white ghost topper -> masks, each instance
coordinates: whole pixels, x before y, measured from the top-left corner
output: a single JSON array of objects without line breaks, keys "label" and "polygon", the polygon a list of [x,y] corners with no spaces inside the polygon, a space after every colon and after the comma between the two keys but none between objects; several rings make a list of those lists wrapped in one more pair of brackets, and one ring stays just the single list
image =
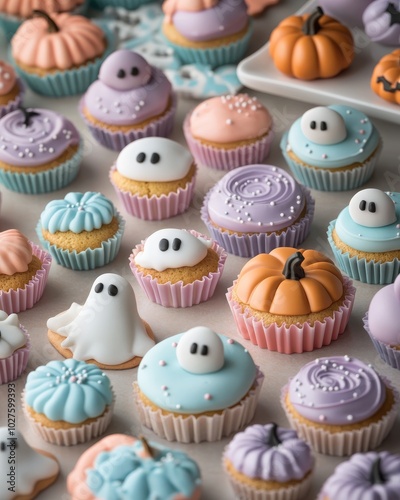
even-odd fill
[{"label": "white ghost topper", "polygon": [[195,265],[205,258],[212,242],[196,236],[185,230],[166,228],[155,232],[147,238],[144,244],[143,250],[136,255],[135,260],[136,264],[146,269],[154,269],[158,271],[163,271],[168,268],[175,268],[188,266],[191,267]]},{"label": "white ghost topper", "polygon": [[4,311],[0,311],[0,359],[4,359],[10,356],[18,349],[26,345],[27,339],[23,331],[20,327],[18,316],[14,314],[7,315]]},{"label": "white ghost topper", "polygon": [[311,109],[304,113],[301,119],[300,125],[304,136],[312,142],[317,144],[326,145],[336,144],[342,142],[347,136],[346,124],[342,116],[334,110],[327,107],[320,106]]},{"label": "white ghost topper", "polygon": [[368,188],[360,191],[353,196],[349,204],[349,213],[354,222],[363,226],[372,227],[382,227],[396,222],[396,215],[395,206],[393,201],[388,194],[378,189],[372,188]]},{"label": "white ghost topper", "polygon": [[154,341],[148,336],[144,323],[138,314],[134,292],[129,282],[118,274],[107,273],[98,277],[94,282],[84,305],[73,303],[69,309],[48,320],[47,325],[50,330],[66,338],[61,342],[61,347],[69,349],[73,354],[73,358],[82,361],[93,359],[99,363],[107,365],[116,365],[124,363],[137,356],[142,357],[154,345]]}]

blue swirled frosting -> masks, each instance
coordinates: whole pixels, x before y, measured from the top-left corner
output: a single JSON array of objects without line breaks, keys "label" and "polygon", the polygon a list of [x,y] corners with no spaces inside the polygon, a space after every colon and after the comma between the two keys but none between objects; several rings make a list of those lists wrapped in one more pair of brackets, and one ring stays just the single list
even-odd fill
[{"label": "blue swirled frosting", "polygon": [[109,224],[112,220],[115,214],[115,209],[111,201],[106,198],[103,194],[96,192],[86,192],[84,193],[72,192],[67,194],[63,200],[54,200],[48,203],[41,215],[40,220],[43,229],[48,231],[53,234],[58,231],[64,232],[69,231],[76,233],[80,233],[83,231],[92,231],[101,227],[105,224]]},{"label": "blue swirled frosting", "polygon": [[25,390],[25,403],[37,413],[44,414],[49,420],[56,421],[61,420],[73,424],[78,424],[90,418],[95,418],[103,414],[107,406],[112,403],[113,397],[109,378],[95,365],[72,359],[61,361],[52,361],[45,365],[39,367],[28,375]]}]

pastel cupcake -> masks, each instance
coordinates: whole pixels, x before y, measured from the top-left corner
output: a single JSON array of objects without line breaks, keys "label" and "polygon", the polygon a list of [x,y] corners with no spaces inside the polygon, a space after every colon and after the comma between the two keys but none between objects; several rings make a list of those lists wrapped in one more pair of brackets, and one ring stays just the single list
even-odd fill
[{"label": "pastel cupcake", "polygon": [[35,108],[26,109],[21,108],[8,114],[0,119],[0,182],[5,185],[8,189],[25,194],[40,194],[60,189],[72,182],[77,175],[82,161],[83,153],[83,142],[76,128],[70,120],[55,112],[47,109]]},{"label": "pastel cupcake", "polygon": [[171,500],[199,500],[201,493],[201,480],[200,471],[196,463],[183,452],[169,449],[152,442],[148,443],[143,436],[139,440],[133,437],[122,434],[113,434],[102,439],[84,452],[67,478],[67,488],[73,500],[94,500],[99,497],[105,500],[113,500],[120,497],[115,496],[116,492],[122,492],[128,498],[148,499],[153,498],[167,498]]},{"label": "pastel cupcake", "polygon": [[287,354],[300,353],[320,348],[329,344],[343,333],[350,318],[355,296],[355,289],[352,285],[352,281],[345,277],[328,257],[314,250],[297,250],[291,247],[280,247],[267,254],[260,254],[248,261],[242,269],[237,279],[228,290],[227,299],[239,333],[243,338],[262,348]]},{"label": "pastel cupcake", "polygon": [[48,203],[41,215],[36,229],[39,239],[44,247],[49,251],[59,265],[76,270],[88,270],[103,266],[113,261],[119,250],[124,229],[125,222],[110,200],[100,193],[94,192],[88,192],[82,193],[70,192],[61,200],[54,200]]},{"label": "pastel cupcake", "polygon": [[197,232],[170,228],[165,228],[153,233],[143,242],[134,248],[130,257],[130,265],[132,272],[149,299],[154,302],[166,307],[189,307],[208,300],[212,297],[222,273],[227,255],[223,248],[216,243]]},{"label": "pastel cupcake", "polygon": [[6,312],[7,314],[16,313],[32,308],[37,301],[42,297],[46,284],[52,260],[50,254],[31,242],[21,233],[15,229],[0,232],[0,309]]},{"label": "pastel cupcake", "polygon": [[395,423],[400,404],[400,395],[391,385],[388,380],[381,377],[371,365],[367,365],[358,359],[347,356],[332,356],[334,357],[319,358],[304,365],[282,390],[281,402],[291,426],[307,441],[316,452],[329,455],[344,456],[367,451],[378,447],[388,434]]},{"label": "pastel cupcake", "polygon": [[17,72],[33,91],[51,97],[61,97],[83,93],[96,78],[102,62],[113,51],[114,35],[105,26],[101,27],[84,17],[62,13],[47,14],[42,11],[35,11],[35,16],[22,23],[11,40],[11,58]]},{"label": "pastel cupcake", "polygon": [[261,253],[269,253],[272,249],[282,246],[299,246],[305,239],[309,233],[314,214],[315,203],[308,189],[301,186],[288,174],[283,170],[275,166],[259,164],[241,167],[229,172],[216,183],[205,196],[201,212],[201,217],[212,237],[230,253],[243,257],[251,257]]},{"label": "pastel cupcake", "polygon": [[238,431],[251,421],[254,415],[263,378],[247,350],[236,341],[218,334],[206,327],[199,326],[159,342],[145,355],[139,367],[137,380],[134,384],[135,399],[140,419],[145,426],[151,429],[159,436],[170,441],[188,442],[215,441]]},{"label": "pastel cupcake", "polygon": [[173,48],[177,56],[184,64],[199,63],[205,64],[215,67],[230,64],[236,64],[243,58],[253,31],[251,21],[247,14],[247,7],[244,1],[236,2],[233,9],[230,0],[202,0],[195,2],[191,0],[168,0],[163,3],[163,10],[165,14],[165,19],[162,30],[166,43]]},{"label": "pastel cupcake", "polygon": [[238,94],[210,98],[198,105],[185,119],[183,128],[189,148],[198,163],[219,170],[230,170],[244,165],[261,163],[268,155],[273,138],[272,119],[268,111],[255,97],[251,97],[246,94]]},{"label": "pastel cupcake", "polygon": [[383,284],[392,283],[400,272],[400,193],[386,193],[378,189],[370,188],[358,192],[351,199],[348,206],[343,209],[335,220],[331,221],[328,228],[328,239],[338,265],[344,272],[354,279],[371,284]]},{"label": "pastel cupcake", "polygon": [[235,435],[223,452],[223,467],[238,498],[245,500],[297,500],[304,498],[311,485],[311,479],[314,466],[314,459],[309,446],[304,440],[300,439],[295,430],[278,427],[275,423],[263,425],[253,425]]},{"label": "pastel cupcake", "polygon": [[53,444],[68,446],[86,442],[104,433],[111,421],[113,410],[113,394],[109,378],[96,366],[71,359],[63,361],[51,361],[44,366],[40,366],[28,374],[26,384],[22,395],[24,413],[34,429],[44,440]]},{"label": "pastel cupcake", "polygon": [[309,110],[291,126],[290,130],[283,135],[281,142],[281,149],[288,165],[298,180],[303,184],[312,188],[324,191],[338,191],[355,189],[366,183],[371,176],[377,163],[380,154],[382,142],[379,133],[367,116],[363,113],[351,107],[342,105],[332,105],[327,107],[317,107]]},{"label": "pastel cupcake", "polygon": [[20,79],[16,77],[14,69],[4,61],[0,60],[0,119],[6,114],[20,107],[24,93],[24,87]]},{"label": "pastel cupcake", "polygon": [[127,145],[119,154],[110,172],[110,180],[116,192],[126,211],[130,214],[145,220],[161,220],[169,218],[184,212],[188,209],[193,196],[196,176],[196,166],[192,157],[188,150],[176,142],[165,138],[155,137],[149,137],[137,140]]},{"label": "pastel cupcake", "polygon": [[100,67],[98,78],[87,90],[80,102],[80,112],[93,137],[102,145],[114,150],[119,151],[132,142],[143,137],[168,136],[172,131],[176,106],[176,99],[170,82],[161,70],[148,64],[143,57],[129,50],[118,50],[109,56]]},{"label": "pastel cupcake", "polygon": [[27,366],[29,356],[30,346],[29,336],[26,330],[19,322],[18,316],[14,314],[9,315],[3,311],[0,311],[0,385],[16,380],[20,376]]}]

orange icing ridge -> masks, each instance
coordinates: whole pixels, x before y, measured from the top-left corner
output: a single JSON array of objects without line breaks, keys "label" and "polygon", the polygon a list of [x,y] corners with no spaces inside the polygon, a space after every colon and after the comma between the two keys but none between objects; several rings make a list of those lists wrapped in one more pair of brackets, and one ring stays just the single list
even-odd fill
[{"label": "orange icing ridge", "polygon": [[257,99],[246,94],[239,94],[237,95],[227,95],[206,100],[196,107],[190,117],[190,128],[192,135],[196,138],[218,143],[228,143],[259,138],[268,132],[272,124],[272,119],[268,111]]},{"label": "orange icing ridge", "polygon": [[0,60],[0,95],[5,95],[9,93],[13,88],[15,84],[16,80],[15,72],[11,66],[3,61]]},{"label": "orange icing ridge", "polygon": [[43,10],[46,12],[60,12],[69,11],[82,4],[84,0],[0,0],[0,12],[8,13],[7,14],[26,18],[32,16],[32,11],[38,9]]},{"label": "orange icing ridge", "polygon": [[27,271],[29,263],[32,261],[32,248],[27,238],[19,231],[15,229],[11,229],[0,233],[0,274],[12,275],[18,272],[23,272]]},{"label": "orange icing ridge", "polygon": [[184,11],[195,12],[211,8],[218,4],[218,0],[167,0],[163,3],[162,8],[166,16],[166,21],[170,23],[175,12],[180,11]]},{"label": "orange icing ridge", "polygon": [[61,14],[52,13],[50,16],[59,28],[59,32],[49,32],[48,23],[45,19],[35,17],[24,22],[19,28],[11,41],[12,54],[16,61],[25,65],[43,69],[54,69],[65,70],[84,64],[88,61],[99,56],[104,52],[106,44],[103,30],[88,19],[82,16],[74,16],[65,13]]}]

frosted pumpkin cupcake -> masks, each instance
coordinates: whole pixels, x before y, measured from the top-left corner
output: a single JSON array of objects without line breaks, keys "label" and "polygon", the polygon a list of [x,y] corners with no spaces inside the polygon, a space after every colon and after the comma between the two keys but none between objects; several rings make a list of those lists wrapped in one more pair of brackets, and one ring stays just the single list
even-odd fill
[{"label": "frosted pumpkin cupcake", "polygon": [[0,119],[6,114],[16,109],[21,105],[24,92],[24,88],[20,79],[16,77],[14,69],[4,61],[0,60]]},{"label": "frosted pumpkin cupcake", "polygon": [[8,315],[4,311],[0,311],[0,385],[10,382],[18,378],[26,368],[28,361],[30,349],[30,345],[29,336],[25,328],[19,322],[18,316],[15,314]]}]

